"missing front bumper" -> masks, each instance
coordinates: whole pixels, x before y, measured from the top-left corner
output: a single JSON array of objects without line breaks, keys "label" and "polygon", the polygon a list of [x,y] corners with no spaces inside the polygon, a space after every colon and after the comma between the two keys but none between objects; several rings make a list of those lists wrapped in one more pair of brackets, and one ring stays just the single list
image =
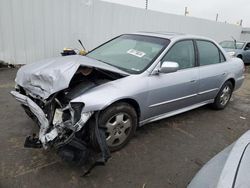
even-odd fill
[{"label": "missing front bumper", "polygon": [[[50,125],[45,113],[43,111],[33,100],[26,96],[21,94],[16,91],[11,91],[11,94],[35,116],[40,126],[39,136],[38,138],[32,137],[27,137],[25,142],[26,146],[36,148],[40,148],[41,144],[46,150],[51,142],[49,141],[53,141],[53,146],[62,159],[73,162],[76,164],[87,167],[84,173],[88,173],[95,165],[104,164],[110,157],[110,152],[106,143],[105,130],[99,127],[98,124],[99,112],[97,112],[92,116],[93,112],[86,113],[82,114],[79,120],[74,124],[75,126],[71,127],[71,135],[64,140],[56,139],[61,132],[60,131],[63,127],[58,128],[58,126],[56,126],[56,122],[60,122],[61,118],[61,113],[58,113],[58,117],[54,121],[55,125]],[[87,126],[83,125],[88,121]],[[85,131],[85,135],[81,133]],[[65,126],[65,129],[70,127]],[[89,139],[85,139],[86,136]]]},{"label": "missing front bumper", "polygon": [[[16,91],[11,91],[11,93],[20,103],[31,111],[31,112],[36,118],[40,127],[39,135],[39,139],[46,150],[47,147],[49,142],[54,140],[60,133],[60,129],[66,128],[70,129],[75,132],[79,131],[93,114],[93,112],[91,112],[79,114],[79,120],[75,123],[73,125],[72,121],[65,122],[65,125],[62,121],[62,114],[63,112],[58,109],[55,110],[52,127],[49,122],[50,121],[46,118],[46,114],[44,112],[33,100],[26,96]],[[73,109],[72,111],[72,115],[74,115]],[[49,132],[47,131],[50,130]]]}]

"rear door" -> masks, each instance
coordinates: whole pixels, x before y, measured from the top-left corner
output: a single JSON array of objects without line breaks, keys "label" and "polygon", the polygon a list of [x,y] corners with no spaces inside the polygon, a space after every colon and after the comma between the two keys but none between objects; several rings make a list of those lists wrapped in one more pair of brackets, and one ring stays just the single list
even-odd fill
[{"label": "rear door", "polygon": [[225,57],[219,49],[213,42],[205,40],[196,40],[197,49],[198,53],[199,65],[199,90],[198,97],[200,101],[201,102],[215,98],[221,86],[226,78],[228,73],[226,68],[227,64]]}]

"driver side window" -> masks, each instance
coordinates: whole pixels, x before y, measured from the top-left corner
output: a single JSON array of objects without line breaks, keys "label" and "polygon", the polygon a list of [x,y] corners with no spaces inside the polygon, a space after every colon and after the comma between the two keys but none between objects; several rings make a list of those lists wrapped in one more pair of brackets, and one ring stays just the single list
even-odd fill
[{"label": "driver side window", "polygon": [[248,44],[246,45],[244,50],[250,50],[250,43],[246,43]]},{"label": "driver side window", "polygon": [[162,60],[162,62],[166,61],[170,61],[175,62],[179,64],[179,69],[183,69],[190,68],[195,66],[195,57],[193,41],[191,40],[184,40],[186,41],[181,41],[174,44],[167,53]]}]

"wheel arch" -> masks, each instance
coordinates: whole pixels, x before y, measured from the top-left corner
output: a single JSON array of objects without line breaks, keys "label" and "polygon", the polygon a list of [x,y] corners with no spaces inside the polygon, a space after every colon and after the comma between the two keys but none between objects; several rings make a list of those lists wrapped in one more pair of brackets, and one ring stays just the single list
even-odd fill
[{"label": "wheel arch", "polygon": [[237,57],[241,59],[243,59],[243,55],[242,54],[238,54]]},{"label": "wheel arch", "polygon": [[130,98],[123,98],[118,100],[117,100],[113,102],[104,108],[105,109],[112,105],[116,103],[123,102],[127,103],[133,107],[135,109],[138,119],[138,121],[141,115],[141,111],[139,103],[134,99]]},{"label": "wheel arch", "polygon": [[232,83],[233,87],[234,90],[235,86],[235,79],[234,78],[230,78],[228,79],[224,82],[230,81]]}]

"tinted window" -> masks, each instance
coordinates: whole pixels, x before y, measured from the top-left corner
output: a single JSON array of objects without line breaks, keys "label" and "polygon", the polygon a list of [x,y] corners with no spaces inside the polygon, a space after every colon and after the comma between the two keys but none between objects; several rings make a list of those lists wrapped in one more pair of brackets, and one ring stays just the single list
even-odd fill
[{"label": "tinted window", "polygon": [[236,43],[233,41],[224,41],[219,44],[224,48],[233,49],[242,49],[245,43],[243,42],[236,42]]},{"label": "tinted window", "polygon": [[191,68],[189,67],[194,67],[195,63],[195,59],[193,42],[190,40],[186,40],[188,41],[182,41],[178,42],[171,48],[163,59],[162,62],[165,61],[171,61],[179,63],[180,69]]},{"label": "tinted window", "polygon": [[248,43],[245,48],[245,50],[250,50],[250,43]]},{"label": "tinted window", "polygon": [[218,48],[211,42],[207,41],[197,41],[197,45],[199,53],[199,61],[201,66],[204,65],[208,65],[213,64],[220,63],[220,57]]}]

